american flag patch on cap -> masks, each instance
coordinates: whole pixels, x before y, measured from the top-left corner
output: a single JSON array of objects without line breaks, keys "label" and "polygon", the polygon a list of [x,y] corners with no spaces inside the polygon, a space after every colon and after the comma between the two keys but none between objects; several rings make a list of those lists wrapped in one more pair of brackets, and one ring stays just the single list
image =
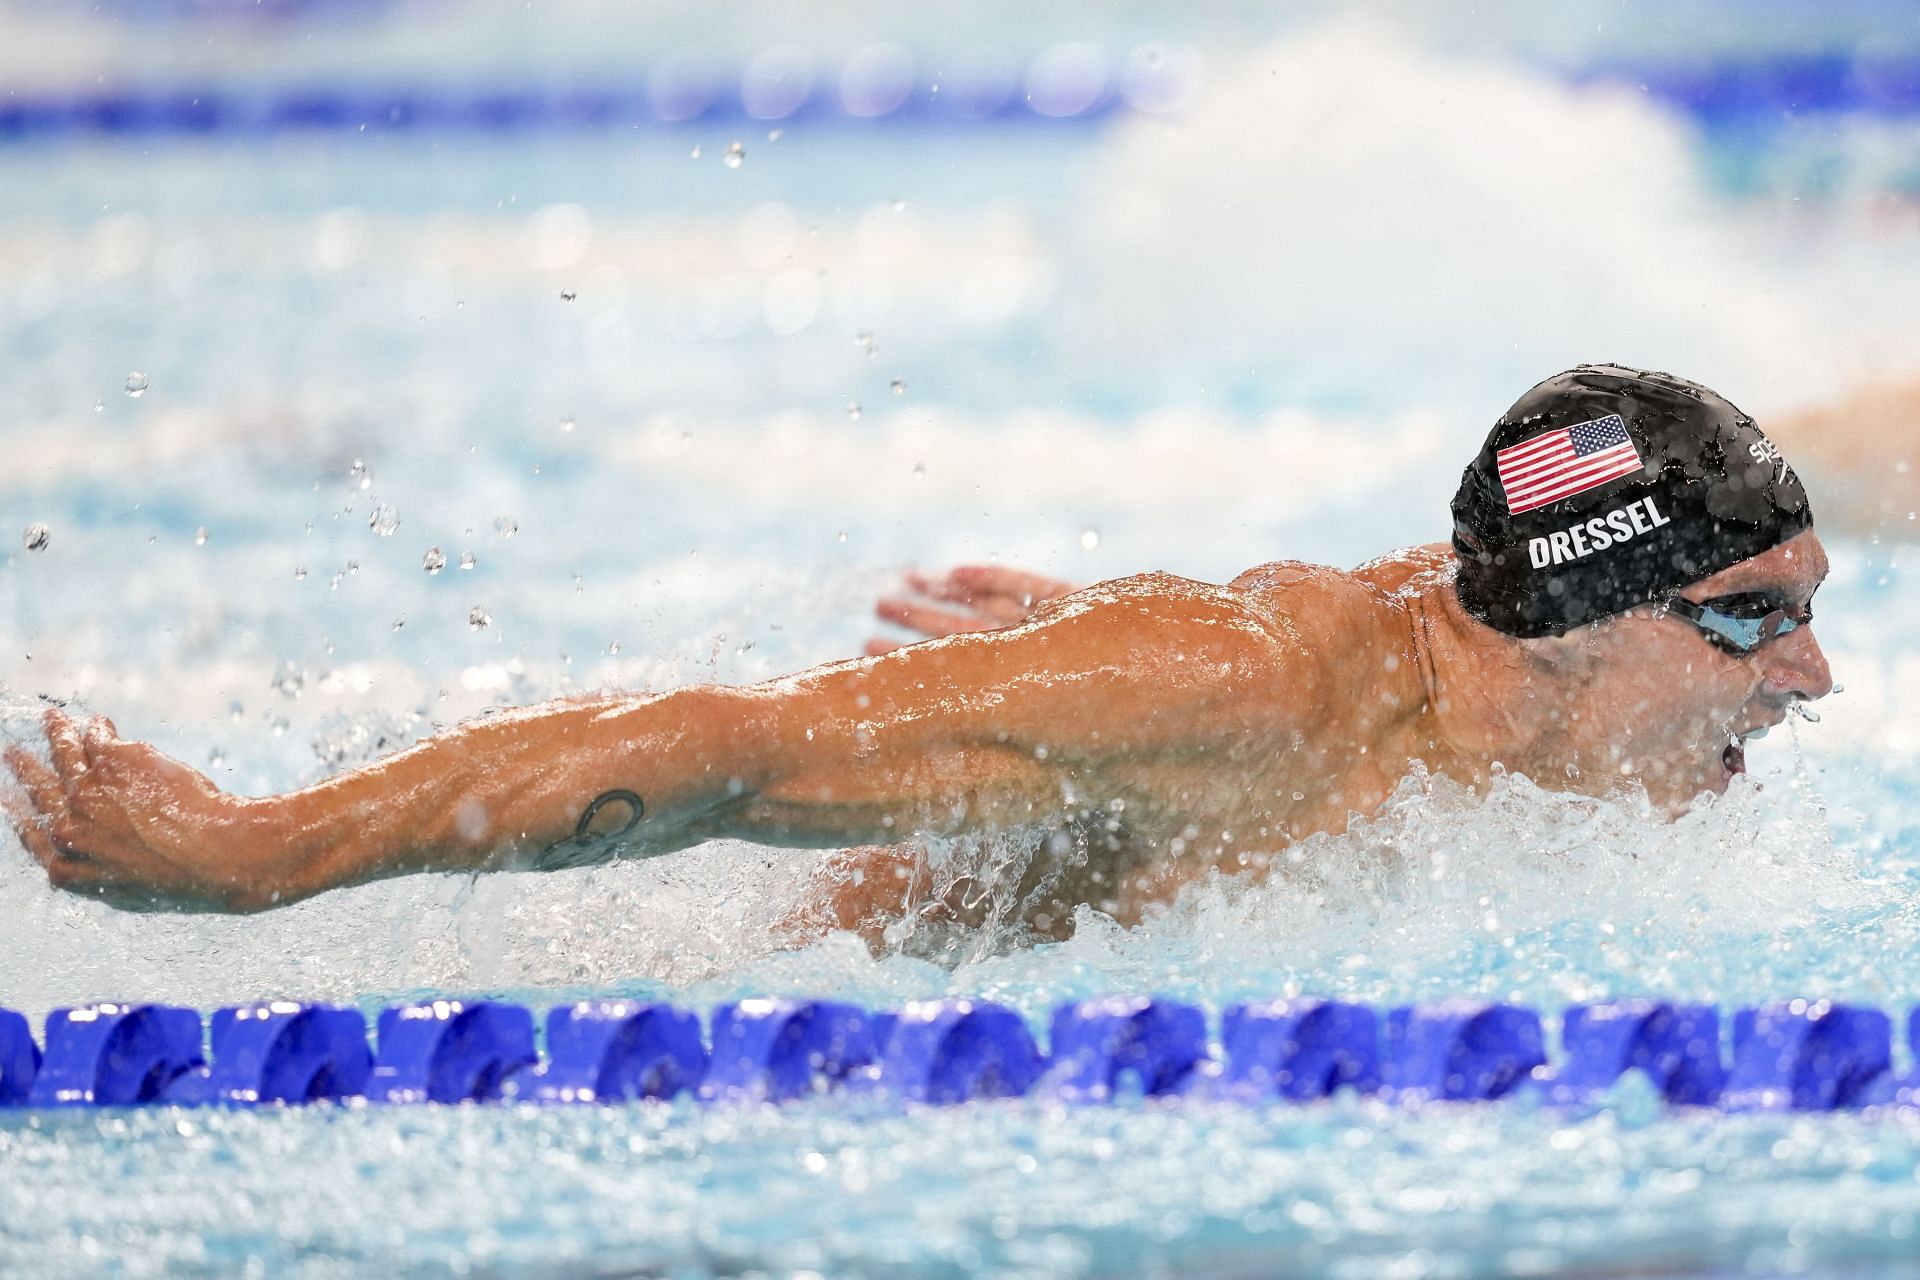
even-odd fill
[{"label": "american flag patch on cap", "polygon": [[1637,471],[1643,464],[1622,417],[1616,414],[1569,426],[1548,430],[1496,453],[1497,469],[1510,514],[1516,515],[1568,498]]}]

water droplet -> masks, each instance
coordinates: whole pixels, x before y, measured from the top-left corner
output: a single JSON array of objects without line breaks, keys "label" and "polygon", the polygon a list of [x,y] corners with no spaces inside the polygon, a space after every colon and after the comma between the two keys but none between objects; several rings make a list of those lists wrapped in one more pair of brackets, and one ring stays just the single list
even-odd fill
[{"label": "water droplet", "polygon": [[330,590],[337,590],[345,576],[344,572],[335,572],[330,579]]},{"label": "water droplet", "polygon": [[370,489],[373,482],[373,474],[369,466],[361,458],[355,458],[349,469],[350,478],[361,492]]},{"label": "water droplet", "polygon": [[94,412],[103,414],[105,405],[103,400],[97,400],[94,407]]},{"label": "water droplet", "polygon": [[216,747],[209,752],[208,765],[209,770],[218,770],[226,768],[226,758],[221,750]]},{"label": "water droplet", "polygon": [[892,393],[896,396],[904,396],[906,389],[906,384],[903,378],[896,377],[892,380],[891,385]]},{"label": "water droplet", "polygon": [[854,336],[854,344],[870,358],[874,357],[877,353],[874,334],[870,331],[861,331]]},{"label": "water droplet", "polygon": [[560,295],[562,301],[570,303],[576,300],[577,294],[573,291],[562,291]]},{"label": "water droplet", "polygon": [[513,517],[503,515],[496,518],[492,524],[497,535],[504,539],[511,539],[518,531],[518,523]]},{"label": "water droplet", "polygon": [[784,130],[779,128],[775,128],[768,131],[767,140],[773,142],[778,140],[783,136]]},{"label": "water droplet", "polygon": [[303,565],[297,565],[294,571],[294,577],[296,581],[304,581],[307,576],[307,568]]},{"label": "water droplet", "polygon": [[903,199],[897,198],[891,202],[891,207],[894,212],[903,212],[907,206],[907,202]]},{"label": "water droplet", "polygon": [[838,531],[837,539],[839,542],[844,543],[848,540],[848,533],[844,530]]},{"label": "water droplet", "polygon": [[404,628],[407,620],[403,617],[399,617],[394,620],[391,630],[396,632]]},{"label": "water droplet", "polygon": [[446,567],[447,559],[443,551],[437,545],[429,548],[423,557],[422,568],[430,575],[437,575]]},{"label": "water droplet", "polygon": [[559,430],[563,433],[571,433],[576,428],[576,422],[574,418],[570,416],[561,419],[559,423]]},{"label": "water droplet", "polygon": [[1820,714],[1812,710],[1801,702],[1791,702],[1788,707],[1790,713],[1810,723],[1819,723],[1821,719]]},{"label": "water droplet", "polygon": [[462,553],[459,563],[460,570],[473,570],[477,565],[477,556],[473,551],[469,550]]},{"label": "water droplet", "polygon": [[1080,545],[1086,550],[1095,550],[1100,544],[1101,536],[1097,529],[1089,528],[1082,532],[1080,539]]},{"label": "water droplet", "polygon": [[356,560],[349,560],[345,567],[345,572],[350,576],[357,576],[360,566]]},{"label": "water droplet", "polygon": [[49,544],[51,533],[48,525],[41,522],[33,522],[26,527],[23,534],[23,541],[26,549],[31,552],[43,551]]},{"label": "water droplet", "polygon": [[690,158],[698,160],[701,155],[701,147],[696,144],[691,149]]},{"label": "water droplet", "polygon": [[243,719],[245,711],[244,704],[237,700],[230,701],[229,714],[230,720],[237,722]]},{"label": "water droplet", "polygon": [[923,463],[916,463],[913,468],[912,474],[915,479],[923,479],[926,473],[926,469]]},{"label": "water droplet", "polygon": [[193,543],[197,546],[203,546],[207,543],[209,534],[206,526],[201,526],[196,529]]},{"label": "water droplet", "polygon": [[744,161],[745,149],[742,143],[734,140],[727,148],[723,156],[723,163],[727,168],[738,169]]},{"label": "water droplet", "polygon": [[487,629],[491,623],[491,616],[483,607],[476,605],[469,611],[468,624],[471,630],[477,632]]},{"label": "water droplet", "polygon": [[150,383],[149,377],[140,371],[129,372],[125,382],[125,393],[128,397],[137,399],[144,394],[149,387]]},{"label": "water droplet", "polygon": [[606,652],[610,656],[617,656],[620,651],[620,641],[616,640],[610,642]]},{"label": "water droplet", "polygon": [[369,516],[369,526],[378,536],[385,537],[391,536],[399,527],[400,518],[396,509],[390,503],[381,502],[375,504]]},{"label": "water droplet", "polygon": [[289,660],[283,662],[276,668],[270,687],[289,699],[296,699],[300,697],[304,687],[305,679],[304,671],[295,663]]},{"label": "water droplet", "polygon": [[847,405],[847,414],[850,420],[857,420],[861,418],[862,414],[862,408],[858,402],[850,400]]}]

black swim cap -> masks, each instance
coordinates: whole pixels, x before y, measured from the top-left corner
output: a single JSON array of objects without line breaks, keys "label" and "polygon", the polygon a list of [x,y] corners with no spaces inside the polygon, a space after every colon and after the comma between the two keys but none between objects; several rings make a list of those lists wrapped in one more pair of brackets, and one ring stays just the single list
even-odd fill
[{"label": "black swim cap", "polygon": [[1654,600],[1763,552],[1811,527],[1812,515],[1800,480],[1748,416],[1706,387],[1667,374],[1604,364],[1580,366],[1540,383],[1518,400],[1497,423],[1463,478],[1452,504],[1459,598],[1469,613],[1502,632],[1522,638],[1554,635]]}]

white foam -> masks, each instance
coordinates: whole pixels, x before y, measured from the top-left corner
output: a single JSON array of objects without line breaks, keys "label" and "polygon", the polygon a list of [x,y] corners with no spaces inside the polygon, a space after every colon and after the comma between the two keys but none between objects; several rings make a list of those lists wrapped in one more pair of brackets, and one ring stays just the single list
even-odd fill
[{"label": "white foam", "polygon": [[1089,230],[1068,286],[1084,357],[1108,368],[1148,359],[1192,375],[1278,365],[1428,405],[1473,405],[1485,421],[1531,381],[1580,362],[1606,360],[1678,370],[1759,411],[1827,397],[1869,374],[1911,368],[1898,336],[1916,265],[1916,236],[1879,227],[1867,202],[1828,208],[1823,222],[1734,206],[1710,193],[1687,126],[1628,86],[1571,87],[1507,63],[1445,55],[1380,22],[1339,21],[1216,67],[1209,89],[1175,128],[1154,120],[1129,121],[1116,135],[1083,196]]}]

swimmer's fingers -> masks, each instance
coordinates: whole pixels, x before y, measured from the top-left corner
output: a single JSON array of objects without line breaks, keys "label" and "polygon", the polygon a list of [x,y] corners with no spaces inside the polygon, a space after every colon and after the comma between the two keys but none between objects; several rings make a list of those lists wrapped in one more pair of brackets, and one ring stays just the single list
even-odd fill
[{"label": "swimmer's fingers", "polygon": [[40,818],[49,819],[66,811],[65,791],[58,776],[31,752],[16,744],[7,746],[4,753],[5,763],[26,793],[27,798]]},{"label": "swimmer's fingers", "polygon": [[1023,620],[1030,611],[1030,604],[1023,598],[968,586],[951,576],[936,579],[910,574],[906,581],[911,588],[932,599],[966,606],[996,626],[1009,625]]},{"label": "swimmer's fingers", "polygon": [[931,637],[939,637],[962,633],[995,629],[1001,624],[994,620],[914,601],[897,598],[883,598],[876,607],[875,614],[880,618]]},{"label": "swimmer's fingers", "polygon": [[62,784],[69,787],[88,772],[86,745],[82,727],[75,718],[57,708],[48,710],[43,717],[43,724],[48,740],[50,754]]},{"label": "swimmer's fingers", "polygon": [[23,846],[44,867],[50,867],[56,857],[48,831],[50,821],[35,794],[47,795],[50,804],[58,794],[58,784],[51,771],[17,745],[6,748],[5,761],[20,785],[0,787],[0,809],[4,809],[6,819]]},{"label": "swimmer's fingers", "polygon": [[8,821],[25,848],[44,869],[52,886],[83,893],[96,892],[101,866],[78,847],[85,842],[83,827],[72,817],[59,776],[24,749],[16,745],[6,748],[5,762],[25,792],[8,789],[0,790],[0,807],[4,807]]},{"label": "swimmer's fingers", "polygon": [[1040,603],[1070,594],[1079,589],[1072,583],[1016,569],[992,565],[969,565],[957,567],[949,572],[946,579],[957,588],[971,593],[977,599],[995,599],[1018,605],[1027,610]]}]

